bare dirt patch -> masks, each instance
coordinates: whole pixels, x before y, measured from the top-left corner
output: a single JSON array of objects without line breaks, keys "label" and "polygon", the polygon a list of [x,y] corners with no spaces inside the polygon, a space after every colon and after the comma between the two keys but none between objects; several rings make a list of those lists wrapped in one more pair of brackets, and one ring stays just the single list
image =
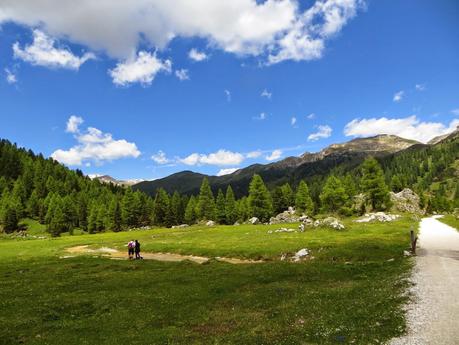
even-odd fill
[{"label": "bare dirt patch", "polygon": [[[128,260],[128,254],[112,248],[104,247],[97,249],[90,248],[88,245],[81,245],[79,246],[71,247],[66,249],[66,253],[82,255],[87,254],[110,257],[112,259],[124,259]],[[174,262],[189,261],[201,264],[209,262],[210,258],[206,257],[190,255],[184,255],[172,253],[154,253],[142,252],[141,254],[143,259],[170,262]],[[234,264],[252,264],[265,262],[260,260],[251,260],[235,258],[220,257],[216,257],[215,260]]]}]

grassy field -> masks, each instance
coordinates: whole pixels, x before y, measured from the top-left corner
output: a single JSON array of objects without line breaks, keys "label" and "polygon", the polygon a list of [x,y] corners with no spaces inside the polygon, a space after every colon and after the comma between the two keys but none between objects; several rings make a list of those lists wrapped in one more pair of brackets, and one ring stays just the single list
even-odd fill
[{"label": "grassy field", "polygon": [[455,228],[459,231],[459,219],[458,219],[453,215],[445,215],[444,217],[437,219],[440,221]]},{"label": "grassy field", "polygon": [[[405,218],[392,223],[380,224],[358,224],[346,221],[346,231],[318,230],[301,233],[267,233],[280,226],[242,226],[194,227],[186,229],[160,229],[91,235],[67,236],[54,239],[21,239],[7,236],[0,238],[0,344],[263,344],[377,344],[403,333],[405,329],[402,307],[407,297],[403,294],[407,284],[404,279],[413,263],[402,255],[408,246],[410,227],[418,225],[415,221]],[[88,256],[60,259],[66,248],[78,245],[90,245],[96,249],[103,246],[124,250],[129,239],[139,239],[144,251],[192,254],[211,257],[222,256],[265,260],[265,263],[236,265],[214,261],[201,265],[189,262],[171,263],[152,261],[116,261],[105,258]],[[280,262],[281,253],[293,253],[302,248],[310,249],[314,258],[298,263]]]}]

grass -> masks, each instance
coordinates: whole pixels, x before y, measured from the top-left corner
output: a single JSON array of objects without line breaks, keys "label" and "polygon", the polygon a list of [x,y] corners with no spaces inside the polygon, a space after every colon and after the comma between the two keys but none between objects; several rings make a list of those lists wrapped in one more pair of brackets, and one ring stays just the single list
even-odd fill
[{"label": "grass", "polygon": [[459,219],[454,216],[455,215],[448,214],[443,217],[438,219],[440,221],[455,228],[455,229],[459,231]]},{"label": "grass", "polygon": [[[0,236],[0,344],[187,344],[376,344],[402,334],[405,328],[402,306],[407,297],[403,294],[407,284],[404,279],[413,263],[402,255],[409,242],[409,230],[416,222],[405,218],[394,223],[380,224],[358,224],[347,221],[346,231],[318,230],[301,233],[267,233],[280,226],[242,226],[194,227],[186,229],[164,229],[63,237],[55,239],[17,239],[10,236]],[[158,251],[209,256],[226,256],[267,260],[264,264],[234,265],[213,261],[205,266],[188,262],[170,263],[150,261],[119,261],[87,256],[59,259],[67,247],[86,244],[96,247],[106,246],[125,250],[125,243],[132,238],[140,240],[144,251]],[[310,249],[315,259],[296,264],[279,261],[280,253],[293,253],[302,248]]]}]

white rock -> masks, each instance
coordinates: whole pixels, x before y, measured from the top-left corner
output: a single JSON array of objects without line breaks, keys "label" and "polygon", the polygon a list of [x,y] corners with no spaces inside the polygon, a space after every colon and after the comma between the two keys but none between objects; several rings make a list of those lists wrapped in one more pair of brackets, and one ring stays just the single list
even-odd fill
[{"label": "white rock", "polygon": [[258,218],[257,217],[253,217],[249,219],[248,222],[253,225],[259,224],[260,222]]}]

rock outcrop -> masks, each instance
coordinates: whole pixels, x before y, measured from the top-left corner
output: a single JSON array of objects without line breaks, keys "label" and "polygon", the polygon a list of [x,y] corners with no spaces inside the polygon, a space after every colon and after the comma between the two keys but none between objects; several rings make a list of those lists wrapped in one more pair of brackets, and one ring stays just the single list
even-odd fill
[{"label": "rock outcrop", "polygon": [[391,192],[390,197],[393,204],[393,209],[400,212],[404,212],[420,214],[424,214],[424,210],[420,209],[420,199],[418,195],[409,188],[404,188],[401,192],[397,193]]}]

